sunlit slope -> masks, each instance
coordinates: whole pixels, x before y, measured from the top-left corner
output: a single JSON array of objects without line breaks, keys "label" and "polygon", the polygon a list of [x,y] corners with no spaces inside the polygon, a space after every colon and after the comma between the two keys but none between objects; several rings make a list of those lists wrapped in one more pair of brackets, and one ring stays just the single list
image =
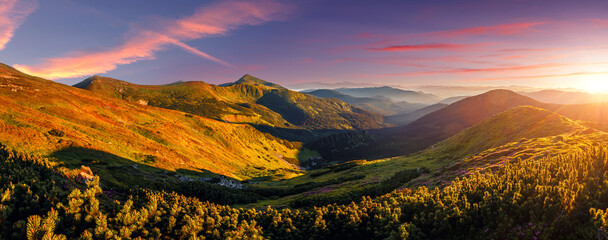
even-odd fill
[{"label": "sunlit slope", "polygon": [[380,127],[382,116],[357,108],[338,100],[332,99],[322,99],[289,90],[273,83],[269,83],[249,75],[245,75],[236,82],[219,86],[200,82],[182,82],[166,85],[138,85],[114,79],[94,76],[74,86],[89,90],[110,97],[118,98],[143,104],[182,111],[201,116],[229,122],[246,123],[284,128],[302,128],[314,130],[339,129],[367,129]]},{"label": "sunlit slope", "polygon": [[[257,176],[274,175],[291,175],[298,168],[290,163],[296,163],[299,145],[279,139],[258,131],[249,125],[227,123],[191,115],[176,111],[146,106],[93,94],[91,92],[23,74],[5,65],[0,65],[0,128],[0,142],[20,151],[54,157],[57,161],[79,166],[81,160],[86,160],[86,164],[98,164],[114,166],[141,164],[169,170],[184,169],[199,171],[205,170],[237,178],[245,179]],[[117,161],[109,161],[96,158],[111,158]]]},{"label": "sunlit slope", "polygon": [[493,116],[451,137],[428,148],[423,154],[429,154],[436,158],[447,158],[454,159],[466,157],[480,152],[484,150],[503,145],[510,142],[518,141],[523,138],[535,138],[559,135],[573,132],[586,130],[587,128],[572,120],[544,109],[528,106],[522,106],[513,108]]},{"label": "sunlit slope", "polygon": [[[545,144],[546,138],[555,143],[554,139],[570,139],[570,136],[583,136],[594,132],[574,121],[546,110],[528,106],[513,108],[493,116],[488,119],[466,129],[459,133],[416,154],[368,162],[360,161],[346,163],[339,167],[334,166],[313,171],[305,175],[283,181],[279,183],[269,183],[270,186],[291,188],[311,182],[321,183],[341,179],[346,180],[335,184],[330,184],[295,195],[274,200],[262,202],[258,206],[265,204],[284,205],[299,201],[315,202],[312,200],[318,197],[320,203],[328,203],[330,199],[339,199],[347,196],[355,200],[364,193],[371,194],[374,188],[377,194],[381,194],[374,186],[391,179],[392,189],[380,188],[385,191],[390,191],[401,186],[407,186],[408,181],[395,182],[395,175],[402,171],[426,168],[430,170],[431,174],[424,174],[414,181],[417,185],[424,183],[443,183],[451,180],[466,171],[458,167],[464,164],[464,160],[482,153],[488,155],[493,149],[497,149],[530,139],[534,139],[534,144],[530,143],[530,152],[534,152],[538,156],[542,156],[547,151],[560,152],[549,145]],[[446,172],[445,176],[437,173]],[[350,179],[354,176],[360,176],[355,179]],[[466,165],[472,167],[477,167],[477,165]],[[566,148],[562,145],[563,150],[567,152]],[[547,149],[542,148],[547,145]]]},{"label": "sunlit slope", "polygon": [[182,111],[201,116],[229,122],[243,122],[257,124],[279,126],[289,126],[288,122],[283,119],[281,115],[261,105],[250,103],[271,89],[265,86],[243,85],[231,87],[221,87],[201,82],[182,82],[166,85],[138,85],[110,78],[95,76],[73,86],[89,90],[108,97],[117,98],[141,104]]},{"label": "sunlit slope", "polygon": [[426,115],[422,117],[401,129],[401,133],[407,136],[432,135],[441,140],[453,135],[467,128],[484,120],[493,115],[504,111],[513,107],[530,105],[538,107],[545,106],[545,104],[508,90],[493,90],[483,94],[463,99],[444,108]]},{"label": "sunlit slope", "polygon": [[[508,90],[493,90],[483,94],[467,98],[425,115],[407,125],[395,128],[374,130],[369,132],[338,134],[327,136],[307,145],[321,153],[324,158],[334,160],[376,159],[397,156],[417,152],[448,138],[467,128],[503,111],[515,107],[528,105],[538,107],[543,107],[548,105]],[[335,140],[345,138],[350,140],[347,145]]]}]

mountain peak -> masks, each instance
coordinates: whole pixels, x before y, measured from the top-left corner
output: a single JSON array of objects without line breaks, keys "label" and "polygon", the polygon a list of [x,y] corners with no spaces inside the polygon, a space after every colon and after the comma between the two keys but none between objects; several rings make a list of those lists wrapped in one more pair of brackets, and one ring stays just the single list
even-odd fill
[{"label": "mountain peak", "polygon": [[89,89],[91,85],[97,84],[108,83],[112,83],[112,85],[115,85],[120,83],[124,83],[124,81],[119,80],[111,78],[99,76],[100,75],[96,75],[89,77],[78,83],[73,85],[75,87],[83,89]]},{"label": "mountain peak", "polygon": [[235,82],[232,83],[222,84],[219,86],[230,86],[238,84],[247,84],[254,85],[271,87],[276,88],[283,88],[283,87],[277,84],[271,83],[261,79],[253,76],[249,74],[245,74],[245,75]]}]

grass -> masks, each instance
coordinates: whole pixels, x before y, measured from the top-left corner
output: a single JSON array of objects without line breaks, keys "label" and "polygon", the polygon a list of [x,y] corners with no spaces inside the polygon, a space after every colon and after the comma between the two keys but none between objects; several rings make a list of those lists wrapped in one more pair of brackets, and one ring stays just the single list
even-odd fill
[{"label": "grass", "polygon": [[[184,169],[205,173],[210,172],[224,175],[237,179],[250,179],[256,177],[272,175],[289,178],[303,173],[296,167],[283,159],[297,159],[302,147],[299,143],[286,141],[261,132],[246,124],[232,124],[197,116],[187,116],[183,112],[141,105],[123,100],[105,97],[91,92],[23,74],[6,66],[2,66],[0,81],[0,118],[0,142],[17,150],[43,156],[52,156],[56,162],[70,168],[79,168],[83,163],[84,157],[64,151],[80,148],[104,152],[128,161],[119,161],[106,155],[101,155],[89,160],[112,163],[106,166],[101,165],[97,168],[139,165],[143,170],[147,166],[157,169],[172,171]],[[51,134],[60,132],[64,134]]]},{"label": "grass", "polygon": [[531,107],[517,107],[496,115],[463,131],[456,135],[420,152],[409,155],[372,161],[353,161],[342,165],[357,163],[353,167],[340,171],[336,171],[331,168],[325,168],[311,171],[305,175],[276,182],[264,182],[256,185],[270,188],[289,189],[308,182],[322,182],[347,176],[364,175],[364,178],[328,186],[319,187],[310,191],[275,199],[266,200],[242,206],[247,207],[261,208],[266,205],[279,206],[286,206],[295,200],[311,195],[327,197],[340,196],[349,193],[363,190],[391,177],[396,173],[404,170],[426,168],[432,171],[428,174],[423,174],[410,182],[402,185],[402,187],[414,187],[422,185],[431,187],[444,185],[456,178],[467,175],[471,172],[492,168],[499,164],[503,155],[507,155],[512,159],[546,156],[548,151],[552,154],[564,153],[580,145],[587,145],[591,142],[602,142],[608,135],[595,132],[572,120],[542,109]]}]

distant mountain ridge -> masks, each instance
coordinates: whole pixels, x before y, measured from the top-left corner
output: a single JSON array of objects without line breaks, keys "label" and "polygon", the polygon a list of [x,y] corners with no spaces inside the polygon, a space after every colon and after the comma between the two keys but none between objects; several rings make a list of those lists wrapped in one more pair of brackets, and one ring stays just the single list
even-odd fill
[{"label": "distant mountain ridge", "polygon": [[[438,102],[442,99],[432,94],[416,91],[408,90],[404,90],[387,86],[382,87],[373,87],[351,88],[342,88],[330,89],[337,92],[355,97],[379,98],[386,98],[390,99],[395,102],[399,102],[404,101],[411,103],[433,104]],[[301,92],[311,92],[317,90],[328,90],[326,89],[308,89]]]},{"label": "distant mountain ridge", "polygon": [[583,104],[603,102],[608,102],[608,94],[582,92],[558,90],[540,90],[542,91],[528,92],[517,92],[519,93],[545,103],[564,104]]},{"label": "distant mountain ridge", "polygon": [[270,83],[247,74],[235,82],[219,85],[214,85],[201,82],[184,82],[167,85],[138,85],[114,79],[95,76],[73,86],[89,90],[105,96],[136,102],[144,103],[151,106],[178,110],[205,117],[229,122],[244,123],[282,128],[308,129],[315,130],[371,129],[380,127],[382,123],[382,116],[357,108],[338,100],[326,99],[321,99],[301,93],[291,91],[276,84]]},{"label": "distant mountain ridge", "polygon": [[397,126],[406,125],[426,115],[444,108],[448,106],[448,104],[440,103],[430,105],[416,110],[408,113],[402,114],[393,115],[385,117],[385,123],[392,124]]},{"label": "distant mountain ridge", "polygon": [[405,101],[395,102],[388,98],[384,97],[355,97],[345,94],[339,92],[334,90],[326,89],[317,90],[305,92],[307,94],[308,94],[323,98],[335,98],[360,108],[373,112],[379,113],[385,116],[408,113],[417,110],[426,106],[425,104],[415,103],[410,103]]}]

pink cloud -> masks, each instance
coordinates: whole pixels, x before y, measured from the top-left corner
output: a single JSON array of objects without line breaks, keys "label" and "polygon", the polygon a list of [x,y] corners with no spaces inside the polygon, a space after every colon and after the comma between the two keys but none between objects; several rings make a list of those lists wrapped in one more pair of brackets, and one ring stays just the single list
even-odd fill
[{"label": "pink cloud", "polygon": [[531,65],[511,66],[505,67],[483,68],[460,68],[443,70],[433,71],[427,71],[407,72],[399,73],[383,74],[367,76],[361,76],[365,78],[378,77],[384,77],[407,76],[423,76],[443,74],[465,74],[482,73],[503,72],[507,72],[527,70],[531,70],[549,68],[568,65],[570,64],[538,64],[536,65]]},{"label": "pink cloud", "polygon": [[593,24],[597,27],[603,27],[601,28],[608,27],[608,21],[607,19],[603,19],[595,18],[597,19],[592,19],[590,20],[592,24]]},{"label": "pink cloud", "polygon": [[137,61],[154,59],[155,53],[171,45],[180,47],[188,52],[226,66],[232,65],[186,44],[185,41],[226,34],[230,31],[245,25],[258,25],[269,21],[283,19],[289,10],[289,6],[270,0],[257,0],[253,1],[221,1],[197,9],[193,15],[182,19],[174,20],[166,20],[156,26],[154,30],[133,29],[122,44],[99,51],[77,52],[70,53],[62,57],[46,59],[43,63],[35,66],[14,65],[14,67],[29,74],[51,79],[80,77],[107,72],[113,70],[119,65],[129,64]]},{"label": "pink cloud", "polygon": [[548,22],[519,22],[515,23],[510,23],[497,25],[472,27],[449,30],[430,32],[416,33],[392,35],[388,34],[375,34],[367,32],[348,37],[351,38],[357,38],[361,39],[376,38],[394,39],[405,38],[420,37],[443,38],[447,38],[466,37],[480,35],[499,35],[497,36],[512,35],[535,31],[533,27],[546,24]]},{"label": "pink cloud", "polygon": [[557,49],[538,49],[520,48],[513,48],[509,49],[502,49],[498,51],[501,52],[539,52],[548,51],[559,50]]},{"label": "pink cloud", "polygon": [[433,64],[428,64],[426,63],[443,62],[463,63],[480,64],[487,64],[487,61],[482,61],[477,58],[470,58],[463,56],[409,56],[406,58],[398,56],[392,56],[390,57],[385,56],[381,57],[353,57],[341,58],[335,59],[329,62],[329,64],[336,64],[346,62],[363,62],[368,63],[388,65],[405,66],[423,68],[430,68],[437,67]]},{"label": "pink cloud", "polygon": [[0,50],[4,49],[6,44],[10,41],[13,36],[14,32],[27,16],[31,14],[37,7],[37,2],[31,1],[7,0],[0,0]]},{"label": "pink cloud", "polygon": [[468,79],[464,81],[472,82],[481,81],[488,81],[511,80],[519,80],[532,79],[555,78],[566,77],[583,76],[606,75],[608,75],[608,72],[604,71],[605,72],[578,72],[559,74],[553,74],[537,75],[515,76],[508,77],[486,78]]},{"label": "pink cloud", "polygon": [[371,51],[413,51],[434,50],[457,50],[476,47],[481,45],[469,45],[457,44],[441,43],[436,44],[429,44],[407,45],[396,45],[378,48],[372,48]]},{"label": "pink cloud", "polygon": [[446,37],[450,38],[457,37],[463,37],[475,35],[512,35],[530,31],[532,31],[534,26],[545,24],[545,22],[522,22],[518,23],[513,23],[497,25],[466,28],[459,29],[455,30],[441,31],[430,33],[428,34],[435,35],[441,37]]}]

